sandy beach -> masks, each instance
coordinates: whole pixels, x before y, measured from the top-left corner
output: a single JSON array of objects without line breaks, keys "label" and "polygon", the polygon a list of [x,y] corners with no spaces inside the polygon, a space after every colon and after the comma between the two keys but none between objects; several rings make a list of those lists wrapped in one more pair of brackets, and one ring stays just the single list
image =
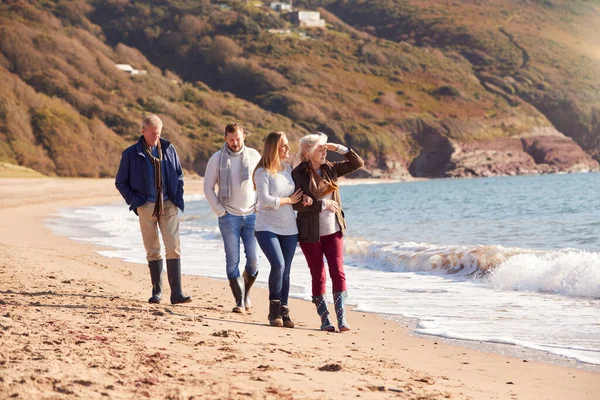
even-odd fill
[{"label": "sandy beach", "polygon": [[[436,339],[411,336],[403,327],[372,314],[350,312],[348,318],[353,331],[344,333],[326,333],[318,330],[318,316],[309,302],[292,299],[290,305],[296,329],[269,327],[267,320],[267,291],[253,288],[253,314],[231,314],[232,297],[226,281],[185,275],[183,282],[184,291],[195,299],[192,304],[172,306],[166,302],[156,306],[147,303],[151,287],[147,266],[104,257],[97,254],[99,248],[56,235],[44,226],[44,221],[60,207],[73,207],[122,201],[111,180],[34,178],[28,179],[1,178],[0,183],[0,208],[4,217],[0,220],[0,398],[33,399],[85,398],[232,399],[256,398],[283,399],[392,398],[409,399],[597,399],[600,394],[600,373],[553,365],[450,345]],[[202,193],[202,180],[188,180],[185,193]],[[268,274],[268,266],[262,265],[262,274]],[[183,247],[182,259],[185,266],[185,251]]]}]

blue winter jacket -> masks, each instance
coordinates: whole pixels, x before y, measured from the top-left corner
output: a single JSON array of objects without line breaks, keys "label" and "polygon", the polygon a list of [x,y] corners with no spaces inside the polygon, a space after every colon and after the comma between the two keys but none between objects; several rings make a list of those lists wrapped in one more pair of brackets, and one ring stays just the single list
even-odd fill
[{"label": "blue winter jacket", "polygon": [[[148,169],[147,164],[149,161],[144,153],[142,143],[142,135],[137,143],[129,147],[123,151],[119,169],[117,173],[115,183],[117,188],[129,206],[130,210],[137,214],[137,208],[147,202],[148,196],[147,190],[148,186]],[[183,195],[184,191],[183,172],[181,166],[175,147],[168,141],[162,138],[160,140],[163,154],[164,172],[163,181],[166,187],[169,200],[175,204],[179,209],[184,210],[184,204]]]}]

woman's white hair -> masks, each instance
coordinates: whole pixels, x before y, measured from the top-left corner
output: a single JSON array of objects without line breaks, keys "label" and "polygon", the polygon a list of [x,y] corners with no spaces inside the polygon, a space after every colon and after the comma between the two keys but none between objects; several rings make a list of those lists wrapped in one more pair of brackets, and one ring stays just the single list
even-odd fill
[{"label": "woman's white hair", "polygon": [[328,136],[322,132],[318,132],[314,134],[310,134],[305,136],[300,139],[300,148],[299,157],[302,162],[306,162],[309,161],[313,153],[318,146],[327,143]]}]

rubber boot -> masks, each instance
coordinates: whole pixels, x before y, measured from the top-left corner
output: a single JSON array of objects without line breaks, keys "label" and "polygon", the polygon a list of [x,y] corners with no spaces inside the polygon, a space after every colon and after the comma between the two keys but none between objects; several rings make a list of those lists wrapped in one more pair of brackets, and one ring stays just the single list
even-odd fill
[{"label": "rubber boot", "polygon": [[268,317],[270,325],[272,326],[281,327],[283,326],[283,321],[281,313],[281,304],[280,300],[270,300],[269,313]]},{"label": "rubber boot", "polygon": [[283,325],[284,327],[289,328],[294,328],[295,324],[294,323],[291,319],[289,315],[290,310],[288,306],[286,305],[282,305],[280,306]]},{"label": "rubber boot", "polygon": [[162,296],[162,281],[163,259],[148,261],[148,263],[152,285],[152,295],[147,302],[157,304],[161,302]]},{"label": "rubber boot", "polygon": [[349,331],[350,328],[345,318],[345,299],[347,296],[347,291],[342,291],[344,292],[339,292],[333,293],[334,303],[336,315],[337,316],[338,328],[340,332]]},{"label": "rubber boot", "polygon": [[167,267],[167,274],[169,283],[171,290],[171,294],[170,298],[171,304],[177,304],[188,303],[192,301],[192,298],[184,295],[182,291],[181,276],[181,259],[166,259]]},{"label": "rubber boot", "polygon": [[321,318],[321,325],[320,330],[330,332],[335,332],[335,327],[331,323],[329,319],[329,312],[327,308],[327,305],[323,294],[319,296],[313,296],[312,301],[316,306],[317,312]]},{"label": "rubber boot", "polygon": [[243,273],[245,288],[244,305],[247,312],[251,312],[252,304],[251,305],[251,300],[249,294],[250,290],[254,283],[257,277],[258,273],[258,271],[255,276],[252,276],[245,271]]},{"label": "rubber boot", "polygon": [[230,287],[232,291],[235,301],[235,305],[232,310],[232,312],[237,313],[242,313],[244,309],[245,286],[243,277],[239,277],[237,278],[229,279]]}]

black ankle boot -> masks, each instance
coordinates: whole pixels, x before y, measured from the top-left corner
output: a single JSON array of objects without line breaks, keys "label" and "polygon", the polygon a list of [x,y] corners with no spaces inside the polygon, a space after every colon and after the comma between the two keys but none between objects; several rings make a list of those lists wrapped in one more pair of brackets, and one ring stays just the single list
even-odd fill
[{"label": "black ankle boot", "polygon": [[160,303],[162,296],[162,281],[163,259],[150,261],[149,260],[148,264],[151,277],[152,287],[152,295],[147,302],[156,304]]},{"label": "black ankle boot", "polygon": [[281,311],[281,304],[280,300],[271,300],[270,302],[268,319],[271,326],[283,327],[283,323]]},{"label": "black ankle boot", "polygon": [[169,259],[166,261],[167,265],[167,271],[168,279],[171,290],[171,296],[170,298],[171,304],[177,304],[188,303],[192,301],[192,298],[184,295],[182,291],[181,276],[181,263],[180,259]]},{"label": "black ankle boot", "polygon": [[255,276],[252,276],[245,271],[244,271],[243,275],[245,287],[244,306],[247,312],[251,312],[251,300],[249,294],[250,290],[254,283],[257,277],[258,273],[258,271]]},{"label": "black ankle boot", "polygon": [[229,279],[230,287],[232,291],[235,301],[235,307],[233,307],[232,312],[237,313],[242,313],[245,307],[244,305],[245,285],[243,276],[237,278]]},{"label": "black ankle boot", "polygon": [[295,326],[294,322],[291,320],[290,315],[289,316],[290,311],[289,307],[286,305],[281,305],[280,310],[281,308],[281,313],[283,324],[284,327],[289,328],[294,328]]}]

